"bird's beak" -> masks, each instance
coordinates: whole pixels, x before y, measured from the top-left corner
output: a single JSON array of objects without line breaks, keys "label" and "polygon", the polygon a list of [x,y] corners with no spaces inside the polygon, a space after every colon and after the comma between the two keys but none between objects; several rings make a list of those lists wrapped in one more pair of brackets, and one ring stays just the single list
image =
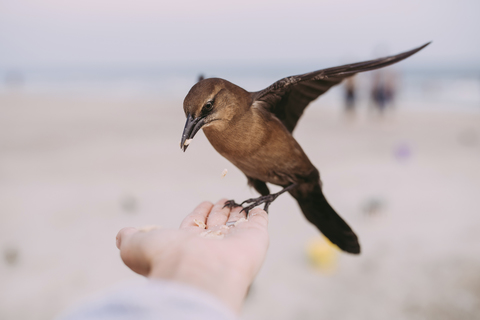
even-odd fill
[{"label": "bird's beak", "polygon": [[184,130],[182,136],[180,145],[181,149],[185,152],[189,144],[191,139],[193,139],[195,135],[201,128],[205,123],[205,118],[203,117],[199,117],[194,119],[192,115],[188,114]]}]

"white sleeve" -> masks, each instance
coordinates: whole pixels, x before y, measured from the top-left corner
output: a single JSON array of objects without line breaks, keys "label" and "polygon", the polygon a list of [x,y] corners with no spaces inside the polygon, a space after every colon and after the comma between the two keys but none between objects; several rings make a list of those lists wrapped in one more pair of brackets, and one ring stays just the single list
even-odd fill
[{"label": "white sleeve", "polygon": [[202,320],[236,320],[237,316],[218,299],[206,292],[190,286],[170,281],[150,280],[146,283],[124,286],[108,294],[83,305],[71,312],[57,319],[60,320],[162,320],[166,319],[179,320],[195,319]]}]

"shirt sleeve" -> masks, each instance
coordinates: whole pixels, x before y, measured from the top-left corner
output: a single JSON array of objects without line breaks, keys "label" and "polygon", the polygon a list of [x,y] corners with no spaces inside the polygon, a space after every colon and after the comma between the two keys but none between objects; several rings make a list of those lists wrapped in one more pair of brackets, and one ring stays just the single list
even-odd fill
[{"label": "shirt sleeve", "polygon": [[170,281],[149,280],[148,282],[140,284],[122,286],[108,294],[82,305],[77,309],[58,318],[57,320],[155,320],[162,320],[166,319],[179,320],[195,319],[202,320],[236,320],[237,316],[220,301],[215,297],[206,292],[190,286]]}]

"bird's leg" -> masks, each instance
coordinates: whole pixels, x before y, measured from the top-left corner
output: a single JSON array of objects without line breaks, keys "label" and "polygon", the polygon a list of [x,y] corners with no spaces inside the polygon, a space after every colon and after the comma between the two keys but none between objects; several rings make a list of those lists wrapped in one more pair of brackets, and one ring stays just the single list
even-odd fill
[{"label": "bird's leg", "polygon": [[279,196],[284,193],[294,188],[294,187],[298,184],[294,183],[279,191],[279,192],[255,198],[248,199],[239,204],[243,206],[244,203],[248,203],[246,204],[252,203],[248,206],[243,208],[240,212],[245,211],[248,218],[248,215],[249,211],[253,209],[255,207],[261,204],[265,204],[264,209],[268,214],[268,209],[270,204]]},{"label": "bird's leg", "polygon": [[[265,182],[262,181],[257,179],[252,178],[247,176],[248,181],[248,185],[255,188],[255,190],[261,194],[263,196],[271,194]],[[223,208],[227,207],[230,209],[232,209],[239,206],[241,207],[242,205],[237,203],[233,200],[229,200],[225,203]]]}]

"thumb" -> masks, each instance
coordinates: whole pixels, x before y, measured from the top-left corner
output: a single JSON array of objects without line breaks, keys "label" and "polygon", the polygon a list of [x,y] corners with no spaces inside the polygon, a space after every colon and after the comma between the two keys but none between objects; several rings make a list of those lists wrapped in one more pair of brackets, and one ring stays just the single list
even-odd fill
[{"label": "thumb", "polygon": [[141,232],[136,228],[128,227],[129,228],[124,228],[119,231],[116,238],[116,244],[120,251],[120,255],[124,263],[133,271],[137,273],[145,276],[149,274],[150,268],[150,264],[147,257],[145,255],[145,251],[143,250],[142,243],[145,233]]},{"label": "thumb", "polygon": [[117,233],[116,240],[116,244],[117,248],[121,250],[122,241],[139,231],[135,228],[131,227],[125,227],[127,228],[123,228]]}]

